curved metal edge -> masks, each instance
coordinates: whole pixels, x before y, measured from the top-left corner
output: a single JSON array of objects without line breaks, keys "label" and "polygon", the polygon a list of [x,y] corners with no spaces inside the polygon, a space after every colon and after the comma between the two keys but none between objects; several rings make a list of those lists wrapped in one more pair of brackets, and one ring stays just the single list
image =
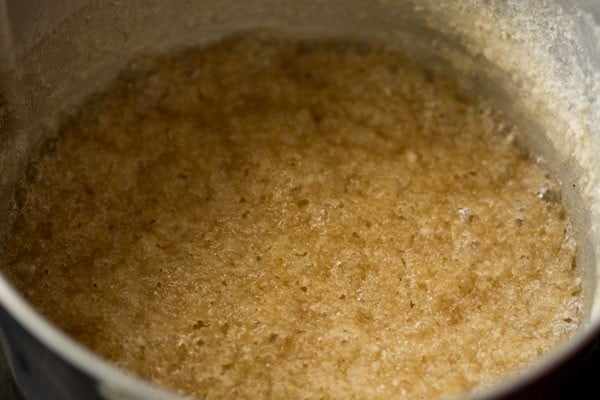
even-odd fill
[{"label": "curved metal edge", "polygon": [[559,398],[560,394],[552,394],[553,390],[565,383],[560,381],[562,375],[568,375],[568,381],[574,373],[569,368],[577,363],[578,359],[583,357],[597,340],[600,340],[600,322],[596,321],[582,328],[580,333],[574,338],[560,347],[557,351],[540,361],[535,362],[523,371],[509,376],[486,388],[477,389],[466,396],[453,399],[472,400],[478,399],[493,400],[528,400],[532,398],[545,398],[550,399]]},{"label": "curved metal edge", "polygon": [[[52,352],[98,382],[97,392],[106,400],[190,400],[192,397],[183,397],[159,388],[144,380],[128,373],[109,363],[60,331],[33,309],[0,273],[0,305],[9,313],[12,318]],[[538,384],[582,353],[596,340],[600,337],[600,323],[595,323],[583,328],[581,333],[574,339],[562,347],[554,354],[522,373],[502,380],[487,388],[456,397],[455,399],[509,399],[523,398],[519,392],[534,384]]]},{"label": "curved metal edge", "polygon": [[57,356],[74,366],[97,381],[99,394],[107,400],[186,400],[191,398],[182,397],[153,385],[141,378],[128,373],[109,363],[60,331],[33,309],[25,300],[0,273],[0,304],[12,318],[35,338]]}]

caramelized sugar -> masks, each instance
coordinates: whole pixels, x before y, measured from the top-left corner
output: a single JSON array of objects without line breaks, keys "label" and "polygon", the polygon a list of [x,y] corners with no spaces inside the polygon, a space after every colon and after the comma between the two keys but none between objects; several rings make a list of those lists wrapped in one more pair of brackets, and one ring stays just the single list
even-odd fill
[{"label": "caramelized sugar", "polygon": [[407,398],[436,398],[469,390],[522,368],[568,338],[581,320],[578,274],[557,184],[537,165],[514,148],[504,120],[457,91],[454,84],[412,65],[401,55],[370,44],[347,41],[305,41],[250,35],[171,57],[137,62],[105,92],[92,99],[28,169],[31,183],[23,183],[13,228],[4,246],[4,271],[28,299],[44,314],[78,340],[119,365],[157,383],[200,398]]}]

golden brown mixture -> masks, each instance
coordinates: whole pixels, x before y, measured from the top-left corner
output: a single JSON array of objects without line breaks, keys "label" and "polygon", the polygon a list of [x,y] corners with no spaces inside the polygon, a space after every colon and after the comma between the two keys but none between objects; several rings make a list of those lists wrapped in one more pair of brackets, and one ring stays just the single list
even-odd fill
[{"label": "golden brown mixture", "polygon": [[15,225],[4,247],[4,271],[38,309],[74,337],[117,364],[155,382],[201,398],[279,399],[434,398],[467,390],[516,370],[544,354],[570,335],[580,322],[578,273],[574,266],[574,248],[555,184],[540,167],[513,148],[501,118],[457,94],[453,84],[411,65],[400,55],[366,43],[269,39],[259,35],[235,39],[154,62],[138,62],[104,93],[91,100],[56,139],[44,142],[41,158],[27,167],[27,181],[16,193]]}]

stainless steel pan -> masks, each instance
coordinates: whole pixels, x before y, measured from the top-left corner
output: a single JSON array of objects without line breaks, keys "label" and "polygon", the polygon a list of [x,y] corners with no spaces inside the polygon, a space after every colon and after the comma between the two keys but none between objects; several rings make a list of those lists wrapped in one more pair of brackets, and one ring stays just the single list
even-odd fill
[{"label": "stainless steel pan", "polygon": [[[110,79],[136,55],[213,41],[234,32],[263,27],[306,36],[347,35],[380,40],[409,52],[415,58],[444,73],[457,75],[466,89],[481,92],[517,123],[525,134],[522,139],[534,153],[544,158],[563,186],[563,195],[579,241],[578,265],[584,269],[585,322],[574,339],[518,376],[509,377],[487,392],[472,393],[467,398],[551,396],[561,378],[568,375],[568,366],[599,335],[600,325],[600,105],[600,0],[545,1],[521,0],[416,1],[410,0],[170,0],[123,1],[73,0],[0,0],[0,226],[5,226],[14,203],[13,187],[22,174],[24,163],[39,143],[69,116],[69,109]],[[0,274],[0,338],[15,378],[27,399],[173,399],[178,398],[113,367],[67,337],[36,313]]]}]

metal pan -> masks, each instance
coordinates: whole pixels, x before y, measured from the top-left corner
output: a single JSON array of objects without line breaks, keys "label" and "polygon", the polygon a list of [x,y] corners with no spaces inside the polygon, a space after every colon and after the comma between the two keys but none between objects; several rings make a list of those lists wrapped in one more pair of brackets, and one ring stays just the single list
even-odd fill
[{"label": "metal pan", "polygon": [[[580,359],[600,333],[600,130],[600,2],[594,0],[530,1],[474,0],[470,1],[360,0],[303,1],[279,0],[148,0],[144,1],[54,0],[0,0],[0,226],[6,226],[14,202],[13,188],[22,175],[25,162],[33,150],[70,115],[68,110],[113,77],[136,55],[211,42],[234,32],[263,27],[305,36],[349,36],[380,40],[407,51],[423,62],[459,77],[464,85],[492,99],[527,135],[522,138],[533,153],[543,156],[551,170],[561,182],[569,216],[574,224],[579,245],[578,264],[584,271],[585,322],[571,341],[518,376],[508,377],[488,391],[468,394],[465,398],[555,398],[562,381],[569,378],[570,367]],[[0,339],[16,381],[27,400],[54,399],[101,399],[142,400],[179,398],[110,365],[59,331],[34,311],[0,274]]]}]

